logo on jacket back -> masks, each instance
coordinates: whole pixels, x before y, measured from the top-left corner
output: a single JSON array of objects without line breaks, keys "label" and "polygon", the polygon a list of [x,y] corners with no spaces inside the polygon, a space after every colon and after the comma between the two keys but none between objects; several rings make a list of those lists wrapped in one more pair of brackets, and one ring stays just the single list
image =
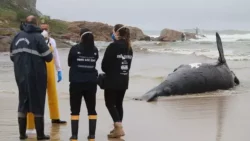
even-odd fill
[{"label": "logo on jacket back", "polygon": [[128,66],[128,61],[125,59],[132,59],[132,56],[130,55],[125,55],[119,54],[121,55],[117,55],[117,59],[118,58],[122,59],[121,64],[121,71],[123,71],[119,74],[125,75],[129,74],[127,73],[129,69]]},{"label": "logo on jacket back", "polygon": [[[80,68],[84,68],[88,69],[92,68],[91,69],[95,68],[97,58],[92,55],[93,56],[88,56],[82,55],[84,54],[79,51],[77,53],[78,55],[77,60],[77,64],[79,65],[76,65]],[[93,54],[96,55],[96,53]]]},{"label": "logo on jacket back", "polygon": [[132,59],[133,56],[131,55],[124,55],[121,54],[117,55],[117,58],[124,59]]},{"label": "logo on jacket back", "polygon": [[20,42],[25,41],[27,44],[28,46],[30,43],[30,41],[26,38],[21,38],[19,39],[18,39],[15,45],[17,46]]}]

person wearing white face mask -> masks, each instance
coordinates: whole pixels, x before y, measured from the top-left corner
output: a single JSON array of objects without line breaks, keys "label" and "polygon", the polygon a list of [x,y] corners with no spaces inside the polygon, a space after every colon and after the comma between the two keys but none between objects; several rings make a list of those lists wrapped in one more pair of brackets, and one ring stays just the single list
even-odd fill
[{"label": "person wearing white face mask", "polygon": [[130,36],[130,32],[129,28],[121,24],[116,24],[114,27],[112,36],[113,42],[109,44],[104,54],[101,66],[102,70],[106,75],[103,82],[102,86],[98,85],[104,90],[105,103],[108,110],[113,120],[114,124],[114,128],[108,135],[109,138],[118,138],[125,135],[122,124],[123,118],[123,100],[127,90],[129,86],[129,75],[132,61],[133,57],[133,50],[131,44]]},{"label": "person wearing white face mask", "polygon": [[[67,123],[65,122],[67,121],[61,121],[59,115],[58,101],[56,88],[55,79],[52,74],[52,73],[56,70],[53,68],[56,68],[58,78],[57,82],[59,82],[62,80],[62,76],[60,63],[58,51],[56,47],[56,43],[54,39],[50,37],[48,31],[45,30],[41,33],[44,37],[46,41],[46,42],[50,48],[52,52],[53,56],[53,61],[49,64],[48,62],[47,65],[47,73],[52,75],[47,75],[51,78],[48,78],[48,94],[51,96],[48,96],[50,103],[49,108],[50,106],[50,116],[52,120],[52,123],[63,124]],[[55,66],[55,67],[53,66],[54,64]]]},{"label": "person wearing white face mask", "polygon": [[55,40],[51,37],[50,38],[49,31],[49,25],[47,24],[43,24],[40,26],[43,31],[47,31],[45,32],[41,33],[45,35],[44,36],[46,39],[47,43],[51,43],[50,44],[53,48],[54,51],[53,54],[55,62],[56,69],[57,71],[57,75],[58,77],[57,82],[60,82],[62,79],[62,71],[60,61],[60,57],[57,49],[57,45]]}]

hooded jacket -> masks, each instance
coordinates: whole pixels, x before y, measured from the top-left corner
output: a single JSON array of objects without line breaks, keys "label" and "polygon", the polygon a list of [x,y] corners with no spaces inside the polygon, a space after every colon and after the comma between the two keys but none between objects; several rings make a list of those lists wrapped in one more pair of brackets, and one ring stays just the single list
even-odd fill
[{"label": "hooded jacket", "polygon": [[49,48],[46,43],[44,38],[41,34],[41,29],[34,25],[30,24],[26,24],[21,26],[23,30],[16,35],[13,40],[11,44],[10,51],[10,58],[14,65],[14,69],[15,77],[19,92],[19,104],[18,111],[23,113],[28,112],[32,112],[37,115],[44,115],[44,110],[46,91],[47,79],[46,62],[50,62],[53,56]]},{"label": "hooded jacket", "polygon": [[108,46],[104,54],[104,55],[101,66],[102,70],[106,75],[105,81],[104,84],[104,88],[107,89],[123,90],[128,89],[129,83],[129,74],[133,57],[133,52],[132,48],[128,49],[127,44],[125,40],[121,39],[122,40],[116,40]]}]

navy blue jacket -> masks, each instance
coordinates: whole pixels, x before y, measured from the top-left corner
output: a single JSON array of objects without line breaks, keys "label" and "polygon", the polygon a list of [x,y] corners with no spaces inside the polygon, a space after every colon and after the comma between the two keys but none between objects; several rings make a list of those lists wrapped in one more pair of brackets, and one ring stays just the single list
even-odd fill
[{"label": "navy blue jacket", "polygon": [[27,24],[23,26],[23,31],[19,32],[14,38],[11,44],[10,51],[10,58],[14,64],[14,70],[15,74],[16,82],[18,86],[19,94],[19,112],[27,112],[27,110],[35,114],[42,115],[44,114],[44,108],[46,92],[47,84],[47,79],[46,62],[50,62],[53,56],[49,48],[46,43],[44,38],[41,34],[41,29],[35,25]]},{"label": "navy blue jacket", "polygon": [[79,83],[84,83],[88,82],[93,83],[97,83],[98,72],[96,69],[96,63],[99,57],[98,49],[96,47],[92,48],[85,47],[81,44],[77,44],[71,48],[68,57],[68,66],[70,67],[69,74],[69,80],[70,82]]}]

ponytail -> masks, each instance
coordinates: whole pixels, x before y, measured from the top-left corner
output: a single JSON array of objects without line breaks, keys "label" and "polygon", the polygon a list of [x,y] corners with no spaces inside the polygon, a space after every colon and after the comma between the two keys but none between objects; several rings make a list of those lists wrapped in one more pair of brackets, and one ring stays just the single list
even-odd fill
[{"label": "ponytail", "polygon": [[130,34],[130,29],[127,27],[121,24],[118,24],[114,26],[114,31],[119,33],[119,38],[121,39],[125,39],[127,46],[130,51],[131,47],[131,43]]},{"label": "ponytail", "polygon": [[128,46],[129,51],[131,49],[131,45],[130,34],[130,29],[126,27],[125,29],[126,33],[125,39]]}]

